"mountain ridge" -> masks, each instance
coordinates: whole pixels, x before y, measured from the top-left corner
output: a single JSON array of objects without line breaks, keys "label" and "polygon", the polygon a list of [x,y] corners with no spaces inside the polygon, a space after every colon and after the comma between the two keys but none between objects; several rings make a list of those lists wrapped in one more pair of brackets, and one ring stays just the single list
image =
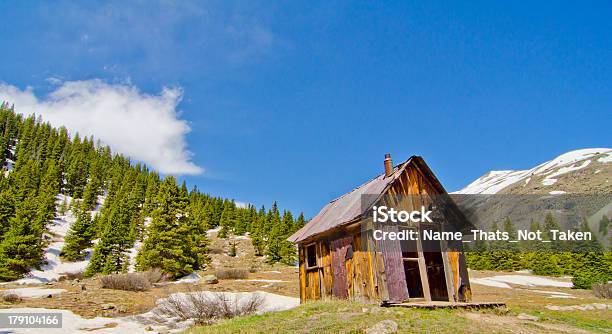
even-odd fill
[{"label": "mountain ridge", "polygon": [[[454,194],[499,194],[503,193],[512,194],[547,193],[554,194],[607,191],[611,189],[609,179],[612,174],[612,148],[586,148],[570,151],[562,154],[553,159],[526,170],[493,170],[486,173],[458,191],[452,192]],[[587,183],[580,186],[572,183],[585,181],[585,179],[589,179]]]}]

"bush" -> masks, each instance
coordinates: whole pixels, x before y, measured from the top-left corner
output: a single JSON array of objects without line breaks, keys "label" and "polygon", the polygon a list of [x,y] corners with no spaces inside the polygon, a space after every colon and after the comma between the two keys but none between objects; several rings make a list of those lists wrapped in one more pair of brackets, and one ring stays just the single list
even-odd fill
[{"label": "bush", "polygon": [[574,284],[574,288],[585,289],[591,289],[593,284],[600,283],[606,283],[612,279],[612,262],[609,261],[612,258],[610,253],[606,254],[599,252],[588,252],[580,254],[578,258],[581,263],[581,267],[577,268],[573,274],[572,283]]},{"label": "bush", "polygon": [[593,292],[596,297],[606,299],[612,299],[612,283],[608,282],[609,283],[603,283],[593,284],[592,287]]},{"label": "bush", "polygon": [[237,255],[236,243],[234,242],[230,242],[230,248],[228,254],[229,256],[234,257]]},{"label": "bush", "polygon": [[2,296],[2,300],[5,302],[13,304],[14,303],[18,303],[22,301],[21,297],[19,297],[19,295],[13,293],[9,293],[7,294],[3,294]]},{"label": "bush", "polygon": [[219,279],[244,279],[248,277],[248,270],[240,268],[232,268],[230,269],[220,269],[215,271],[215,275]]},{"label": "bush", "polygon": [[225,293],[197,291],[199,292],[179,293],[173,294],[166,298],[160,300],[153,312],[160,321],[169,318],[178,319],[182,321],[193,320],[197,324],[209,324],[220,319],[225,319],[252,314],[258,311],[263,301],[262,296],[257,294],[242,297],[238,294],[234,294],[230,296]]},{"label": "bush", "polygon": [[84,275],[84,272],[77,272],[75,273],[66,273],[61,276],[60,277],[59,281],[70,280],[83,279]]},{"label": "bush", "polygon": [[602,284],[608,281],[606,275],[599,271],[593,270],[582,270],[577,270],[572,278],[573,288],[580,289],[591,289],[593,285],[598,283]]},{"label": "bush", "polygon": [[155,282],[156,283],[166,280],[168,278],[158,269],[154,269],[146,272],[129,273],[108,275],[100,277],[102,288],[130,291],[143,291],[150,290]]}]

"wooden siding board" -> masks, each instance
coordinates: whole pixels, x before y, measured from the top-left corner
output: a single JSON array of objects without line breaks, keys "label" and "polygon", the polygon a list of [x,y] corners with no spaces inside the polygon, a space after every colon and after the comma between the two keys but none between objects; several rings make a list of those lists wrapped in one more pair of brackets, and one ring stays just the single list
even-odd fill
[{"label": "wooden siding board", "polygon": [[306,281],[305,260],[305,250],[304,246],[300,245],[299,248],[299,273],[300,295],[300,301],[303,302],[307,300],[306,293]]},{"label": "wooden siding board", "polygon": [[332,261],[333,283],[332,293],[334,297],[345,299],[349,297],[349,275],[352,275],[352,272],[349,272],[350,266],[348,268],[345,260],[348,249],[352,242],[352,236],[347,236],[347,237],[336,239],[331,242]]},{"label": "wooden siding board", "polygon": [[[381,250],[384,263],[388,295],[388,301],[393,302],[402,302],[408,299],[408,293],[404,270],[400,242],[396,240],[378,240],[378,248]],[[398,232],[397,226],[388,226],[384,225],[380,227],[383,232]]]},{"label": "wooden siding board", "polygon": [[329,246],[329,242],[324,240],[320,242],[322,264],[322,277],[323,287],[322,289],[324,298],[329,298],[332,296],[333,282],[333,274],[331,254]]}]

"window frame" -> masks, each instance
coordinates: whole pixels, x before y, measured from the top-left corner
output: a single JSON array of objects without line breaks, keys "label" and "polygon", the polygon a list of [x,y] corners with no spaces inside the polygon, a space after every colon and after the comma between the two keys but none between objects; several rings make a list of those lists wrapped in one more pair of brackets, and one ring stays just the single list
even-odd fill
[{"label": "window frame", "polygon": [[[320,268],[318,255],[317,244],[316,242],[312,242],[312,243],[305,245],[304,249],[305,259],[305,269],[308,270],[313,270],[318,269]],[[313,266],[309,266],[309,248],[313,246],[315,261],[315,265]]]}]

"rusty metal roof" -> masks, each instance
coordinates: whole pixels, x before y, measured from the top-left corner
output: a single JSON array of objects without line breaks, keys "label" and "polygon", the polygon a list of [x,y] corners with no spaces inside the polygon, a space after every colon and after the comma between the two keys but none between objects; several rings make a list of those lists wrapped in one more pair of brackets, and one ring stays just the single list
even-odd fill
[{"label": "rusty metal roof", "polygon": [[[393,181],[400,175],[404,168],[414,157],[412,157],[404,162],[395,166],[393,175],[386,177],[384,173],[381,174],[351,191],[328,203],[315,217],[311,219],[309,223],[289,237],[288,240],[297,243],[318,234],[342,225],[351,221],[363,214],[363,209],[373,205],[377,196],[361,196],[364,195],[381,195]],[[372,200],[372,203],[361,203],[362,199]]]}]

